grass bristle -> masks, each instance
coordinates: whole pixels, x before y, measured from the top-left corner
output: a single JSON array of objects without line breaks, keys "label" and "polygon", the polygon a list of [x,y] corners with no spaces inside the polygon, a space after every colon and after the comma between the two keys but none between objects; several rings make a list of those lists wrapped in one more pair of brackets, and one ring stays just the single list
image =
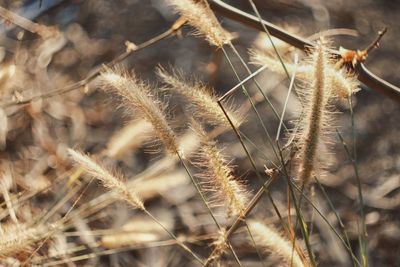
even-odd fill
[{"label": "grass bristle", "polygon": [[216,145],[216,141],[210,140],[206,133],[199,124],[192,122],[192,127],[199,137],[201,142],[198,165],[205,168],[205,172],[198,175],[200,178],[204,179],[205,183],[210,187],[210,191],[213,197],[216,201],[224,203],[228,211],[227,216],[237,216],[243,211],[247,202],[247,193],[243,185],[238,182],[233,175],[231,166],[227,162],[220,149]]},{"label": "grass bristle", "polygon": [[221,26],[210,9],[204,4],[200,2],[202,1],[197,2],[190,0],[168,0],[169,4],[174,7],[175,10],[185,17],[190,25],[197,29],[197,34],[204,36],[209,43],[214,46],[221,47],[225,44],[229,43],[232,39],[232,35],[221,27]]},{"label": "grass bristle", "polygon": [[[332,95],[338,98],[342,99],[346,99],[352,95],[360,90],[360,85],[355,76],[355,75],[343,69],[339,69],[333,66],[331,66],[325,70],[326,74],[329,78],[331,85]],[[286,75],[285,71],[281,63],[278,59],[273,56],[258,49],[251,49],[250,54],[251,62],[256,65],[267,66],[270,71],[276,72],[282,75]],[[285,61],[285,66],[289,73],[293,73],[296,68],[296,75],[299,80],[303,81],[307,81],[309,77],[313,75],[314,69],[311,64],[303,63],[299,64],[297,67],[293,64]]]},{"label": "grass bristle", "polygon": [[139,81],[134,75],[128,75],[128,74],[116,71],[109,70],[101,74],[102,86],[105,90],[110,90],[121,97],[125,106],[140,113],[147,121],[151,123],[157,136],[164,145],[168,152],[175,154],[179,152],[175,133],[171,128],[166,118],[165,114],[166,114],[164,105],[152,94],[149,86],[143,82]]},{"label": "grass bristle", "polygon": [[[184,81],[181,77],[182,75],[175,72],[169,73],[162,68],[158,68],[158,74],[167,85],[166,89],[181,95],[187,102],[195,117],[209,124],[216,126],[220,126],[231,127],[229,122],[225,115],[217,103],[217,97],[214,93],[211,88],[208,88],[199,81],[191,82]],[[242,115],[233,108],[235,107],[226,107],[226,111],[234,126],[237,128],[241,125],[244,120]]]},{"label": "grass bristle", "polygon": [[260,222],[253,220],[249,220],[248,223],[249,228],[256,245],[263,249],[263,250],[272,252],[273,255],[281,257],[289,266],[298,267],[306,267],[308,264],[304,264],[300,256],[296,250],[293,246],[292,243],[282,237],[277,231],[270,227]]},{"label": "grass bristle", "polygon": [[115,192],[117,197],[129,203],[132,207],[144,210],[144,205],[140,198],[136,194],[133,190],[129,190],[125,184],[121,181],[123,177],[117,177],[117,175],[113,174],[105,168],[96,162],[86,155],[80,152],[76,151],[72,149],[67,149],[72,159],[83,168],[84,168],[87,174],[101,181],[105,187],[114,192]]},{"label": "grass bristle", "polygon": [[305,105],[305,117],[302,124],[302,128],[298,135],[300,147],[299,157],[300,155],[299,173],[298,178],[302,183],[306,184],[310,183],[316,164],[317,155],[319,150],[321,140],[325,131],[329,120],[327,106],[331,91],[329,78],[327,74],[327,69],[330,68],[328,56],[324,46],[320,43],[315,49],[312,58],[313,69],[314,71],[310,81],[309,88],[306,88],[305,97],[306,98]]}]

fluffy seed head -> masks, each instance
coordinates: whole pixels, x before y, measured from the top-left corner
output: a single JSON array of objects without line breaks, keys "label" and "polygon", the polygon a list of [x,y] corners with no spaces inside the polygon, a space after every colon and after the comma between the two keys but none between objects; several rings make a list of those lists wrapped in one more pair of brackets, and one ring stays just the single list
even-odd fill
[{"label": "fluffy seed head", "polygon": [[318,43],[312,55],[311,62],[313,70],[312,75],[308,77],[308,83],[306,83],[302,93],[304,96],[304,117],[300,124],[300,128],[295,137],[299,147],[299,180],[305,184],[310,183],[312,175],[320,167],[326,165],[326,160],[320,156],[324,148],[323,145],[325,143],[327,134],[331,128],[331,114],[329,104],[332,95],[332,80],[329,74],[329,69],[333,68],[329,58],[328,54],[324,45]]},{"label": "fluffy seed head", "polygon": [[292,243],[285,239],[275,230],[262,223],[252,220],[247,222],[253,238],[256,244],[266,250],[268,250],[280,257],[288,263],[288,266],[299,267],[304,267],[306,266],[301,259],[301,258],[296,249],[293,249]]},{"label": "fluffy seed head", "polygon": [[[179,74],[174,73],[170,74],[162,68],[158,68],[158,74],[168,86],[167,89],[179,94],[187,101],[195,117],[202,120],[210,125],[219,126],[223,125],[230,128],[230,124],[217,102],[217,97],[210,91],[212,91],[199,82],[189,83],[182,80],[179,76]],[[243,117],[231,107],[227,107],[226,110],[229,117],[235,127],[239,127],[243,121]]]},{"label": "fluffy seed head", "polygon": [[228,245],[226,235],[226,229],[222,229],[218,232],[218,236],[217,239],[213,242],[214,248],[213,252],[209,255],[205,264],[205,266],[220,266],[219,262],[221,257],[226,251],[228,249]]},{"label": "fluffy seed head", "polygon": [[[331,66],[325,70],[328,77],[331,83],[331,88],[333,96],[340,98],[347,98],[351,95],[359,91],[359,84],[357,80],[354,75],[342,69],[337,69],[339,68]],[[250,57],[253,64],[260,65],[264,66],[265,65],[272,71],[276,72],[282,75],[286,75],[286,74],[282,66],[281,62],[269,54],[267,54],[262,51],[258,49],[252,49],[250,52]],[[313,75],[314,69],[312,65],[304,64],[298,64],[296,71],[296,77],[302,80],[306,80]],[[289,63],[285,63],[285,66],[289,73],[293,73],[296,65]]]},{"label": "fluffy seed head", "polygon": [[190,25],[197,29],[198,34],[205,36],[206,40],[212,45],[219,47],[221,47],[225,44],[229,43],[232,39],[232,35],[221,27],[215,16],[209,8],[208,6],[200,2],[197,3],[191,0],[168,0],[169,4],[174,7],[175,11],[179,13],[187,19]]},{"label": "fluffy seed head", "polygon": [[328,119],[327,103],[330,96],[330,82],[329,77],[327,74],[327,69],[330,68],[328,57],[323,45],[319,44],[316,48],[313,57],[313,68],[314,70],[309,92],[306,96],[305,107],[306,113],[303,125],[299,135],[299,139],[301,147],[300,152],[299,180],[306,184],[310,182],[313,171],[314,171],[316,159],[322,137],[325,130],[324,128]]},{"label": "fluffy seed head", "polygon": [[238,216],[244,209],[247,202],[247,195],[244,186],[237,181],[232,174],[232,170],[221,152],[216,146],[215,142],[209,139],[207,135],[200,125],[192,122],[192,126],[200,138],[201,145],[200,154],[200,159],[198,163],[199,166],[206,168],[206,172],[198,175],[198,176],[205,179],[209,183],[211,191],[216,200],[221,201],[225,204],[228,209],[228,216]]},{"label": "fluffy seed head", "polygon": [[131,190],[128,190],[127,186],[121,181],[121,178],[117,178],[116,176],[86,155],[80,152],[78,152],[72,149],[68,149],[68,151],[73,160],[77,163],[91,176],[101,181],[105,187],[112,191],[116,193],[117,197],[127,202],[132,206],[139,209],[144,210],[144,204],[136,194],[136,193]]},{"label": "fluffy seed head", "polygon": [[164,114],[166,114],[164,106],[151,92],[149,86],[141,82],[133,76],[110,70],[108,70],[101,74],[101,80],[103,84],[102,88],[106,90],[110,90],[121,97],[125,106],[139,113],[146,120],[151,123],[158,138],[161,140],[168,152],[172,154],[178,153],[178,148],[175,134],[171,128]]},{"label": "fluffy seed head", "polygon": [[15,255],[22,252],[29,252],[32,245],[50,236],[53,232],[58,226],[56,224],[52,225],[41,225],[33,227],[29,227],[23,224],[8,224],[10,225],[3,226],[2,233],[0,233],[0,258],[2,258]]}]

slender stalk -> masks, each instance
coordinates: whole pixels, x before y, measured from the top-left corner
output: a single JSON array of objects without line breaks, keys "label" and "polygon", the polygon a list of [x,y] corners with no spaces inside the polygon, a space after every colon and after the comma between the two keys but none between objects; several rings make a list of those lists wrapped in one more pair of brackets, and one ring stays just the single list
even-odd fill
[{"label": "slender stalk", "polygon": [[345,226],[340,217],[332,202],[325,189],[316,176],[315,179],[315,180],[317,184],[324,196],[328,203],[328,204],[335,216],[338,221],[341,231],[345,238],[345,241],[349,249],[346,248],[353,262],[353,266],[356,266],[356,263],[353,258],[352,251],[353,251],[347,232]]},{"label": "slender stalk", "polygon": [[[287,171],[284,163],[284,159],[280,149],[279,148],[281,158],[281,162],[283,166],[283,171],[284,175],[286,178],[291,195],[293,199],[293,202],[295,207],[298,223],[299,221],[301,231],[303,236],[312,266],[316,267],[316,263],[314,254],[312,250],[309,238],[309,235],[306,226],[304,218],[303,218],[299,204],[299,202],[296,197],[291,179]],[[277,141],[278,148],[280,147],[278,142]],[[299,191],[302,192],[302,190]]]},{"label": "slender stalk", "polygon": [[275,45],[267,28],[263,22],[263,20],[253,0],[248,0],[248,1],[252,7],[252,8],[256,15],[259,20],[261,26],[267,35],[268,38],[273,48],[276,55],[277,55],[280,62],[286,74],[288,79],[291,80],[291,77],[282,59],[282,58]]},{"label": "slender stalk", "polygon": [[[191,173],[186,163],[178,151],[176,153],[180,160],[182,164],[182,165],[189,176],[192,182],[201,198],[204,204],[208,210],[213,220],[217,226],[220,231],[222,228],[216,219],[206,199],[197,182],[193,175]],[[238,258],[232,246],[228,243],[228,246],[232,253],[239,266],[241,266],[240,260]]]},{"label": "slender stalk", "polygon": [[0,107],[4,108],[17,105],[23,105],[39,99],[43,99],[52,97],[67,93],[76,90],[85,86],[91,81],[100,75],[102,71],[104,66],[110,68],[114,66],[138,51],[142,50],[172,36],[177,33],[180,29],[187,21],[181,16],[169,29],[162,33],[138,45],[134,45],[134,49],[128,49],[109,62],[107,63],[103,63],[102,67],[98,67],[93,71],[89,74],[82,80],[64,87],[54,89],[47,92],[43,93],[21,100],[14,100],[0,103]]},{"label": "slender stalk", "polygon": [[[274,175],[260,188],[256,194],[249,203],[244,211],[237,217],[232,225],[226,228],[228,229],[225,235],[225,239],[229,244],[229,239],[232,235],[239,227],[241,223],[241,222],[245,221],[245,219],[250,213],[259,201],[269,187],[275,179]],[[217,248],[215,248],[210,255],[216,254],[215,253],[217,249]],[[206,262],[205,266],[208,266],[208,262]]]},{"label": "slender stalk", "polygon": [[161,227],[175,240],[176,240],[180,247],[181,247],[195,258],[199,263],[203,265],[204,264],[202,259],[201,259],[189,248],[186,245],[179,241],[179,239],[168,229],[156,218],[149,212],[146,209],[142,211],[148,216]]},{"label": "slender stalk", "polygon": [[367,239],[368,233],[367,235],[367,230],[365,220],[364,203],[362,189],[362,183],[359,175],[357,159],[357,154],[356,135],[355,122],[353,109],[352,104],[353,106],[352,99],[352,95],[350,95],[348,99],[349,99],[349,104],[351,116],[352,139],[353,151],[352,163],[353,165],[357,184],[359,201],[360,209],[361,222],[362,226],[361,247],[362,262],[363,266],[368,266],[368,256],[367,245],[368,247]]},{"label": "slender stalk", "polygon": [[[339,239],[345,248],[351,253],[352,257],[352,258],[357,264],[357,265],[361,267],[362,266],[361,264],[354,254],[351,249],[351,247],[348,247],[345,240],[343,238],[332,225],[326,218],[322,213],[310,199],[304,194],[303,193],[303,197],[307,202],[307,203],[311,205],[313,208],[321,217],[333,232]],[[297,192],[301,193],[301,188],[297,188],[299,187],[291,181],[290,182],[292,186]]]},{"label": "slender stalk", "polygon": [[[267,139],[269,142],[274,152],[274,153],[278,160],[279,159],[278,155],[273,144],[272,138],[271,137],[256,107],[254,102],[249,95],[247,90],[245,86],[243,84],[242,86],[243,92],[248,99],[250,103],[252,108],[256,115],[265,133],[266,133]],[[224,48],[225,47],[222,47],[222,51],[223,51],[225,56],[235,75],[239,82],[240,84],[241,80],[232,62]],[[222,101],[222,99],[219,99],[219,101]],[[225,112],[226,114],[228,113],[226,112]]]},{"label": "slender stalk", "polygon": [[[260,31],[264,31],[264,26],[266,27],[271,35],[300,49],[306,52],[315,45],[309,40],[288,32],[267,21],[263,20],[261,25],[259,18],[234,7],[221,0],[208,0],[210,7],[215,11],[226,17],[228,17],[245,25]],[[400,88],[377,76],[366,68],[366,66],[360,61],[353,69],[357,74],[358,80],[377,92],[386,96],[394,100],[399,103],[400,101]],[[341,58],[340,52],[335,50],[328,51],[337,58]]]},{"label": "slender stalk", "polygon": [[283,109],[279,124],[275,141],[278,141],[280,135],[281,129],[283,122],[284,117],[287,106],[288,101],[293,87],[297,69],[298,61],[298,56],[299,55],[295,54],[294,65],[295,67],[290,80],[290,83],[287,95],[285,100]]}]

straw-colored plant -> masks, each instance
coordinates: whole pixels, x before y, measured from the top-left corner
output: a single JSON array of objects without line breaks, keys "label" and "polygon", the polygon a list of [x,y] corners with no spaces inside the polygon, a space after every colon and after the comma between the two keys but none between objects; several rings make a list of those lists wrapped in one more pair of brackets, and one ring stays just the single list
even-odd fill
[{"label": "straw-colored plant", "polygon": [[[332,49],[321,40],[299,38],[272,25],[265,22],[253,0],[247,0],[255,16],[244,13],[219,0],[168,0],[145,4],[140,1],[117,1],[95,0],[88,4],[88,12],[75,12],[86,5],[78,5],[62,16],[45,15],[46,25],[37,16],[33,21],[0,6],[0,15],[5,21],[0,53],[0,266],[102,266],[106,265],[175,266],[272,266],[313,267],[331,265],[366,267],[378,257],[379,250],[371,261],[367,237],[376,239],[371,244],[378,248],[381,235],[368,236],[367,225],[377,226],[389,212],[398,209],[396,163],[386,150],[397,150],[384,142],[386,138],[397,141],[391,116],[379,116],[377,104],[371,100],[371,107],[365,107],[368,119],[384,118],[392,129],[381,143],[368,140],[365,150],[379,147],[373,166],[365,155],[360,165],[357,153],[357,129],[366,129],[367,122],[357,126],[353,109],[359,86],[355,72],[361,73],[360,80],[374,81],[387,89],[393,87],[370,74],[362,65],[371,50],[379,45],[383,33],[365,50]],[[137,24],[130,30],[132,19],[140,20],[143,12],[136,12],[136,5],[157,10],[153,13],[167,21],[179,13],[178,18],[161,32],[151,32],[148,13],[144,26]],[[220,20],[221,15],[240,20],[265,32],[255,48],[250,49],[250,62],[261,67],[254,72],[241,52],[255,45],[247,33],[229,20]],[[70,3],[60,0],[38,2],[37,12],[57,12]],[[62,27],[50,26],[51,21],[75,15],[83,18]],[[126,30],[131,33],[121,53],[113,58],[112,54],[123,45],[120,34]],[[355,201],[359,204],[359,216],[342,206]],[[373,171],[374,177],[364,186],[362,178],[368,176],[361,164]],[[87,20],[94,14],[102,20],[88,23],[95,31],[86,32]],[[127,10],[139,15],[121,23],[125,13],[116,10]],[[23,9],[25,1],[5,1],[8,6]],[[385,172],[393,176],[384,181],[376,166],[385,166]],[[186,35],[188,24],[196,37],[202,37],[207,43]],[[141,43],[136,33],[143,31],[150,37]],[[131,118],[130,122],[122,122],[121,110]],[[370,205],[375,211],[366,214],[363,206]],[[350,127],[346,127],[346,113],[350,113]],[[342,194],[330,195],[339,185]],[[397,111],[390,102],[382,101],[390,109]],[[18,41],[11,39],[13,27]],[[81,81],[69,83],[85,73]],[[171,72],[159,66],[171,65]],[[335,163],[334,169],[329,167],[331,157]],[[195,51],[199,46],[202,50],[201,57]],[[350,110],[340,114],[336,109]],[[335,33],[349,31],[338,28]],[[293,64],[287,59],[296,56]],[[331,145],[337,139],[340,146]]]}]

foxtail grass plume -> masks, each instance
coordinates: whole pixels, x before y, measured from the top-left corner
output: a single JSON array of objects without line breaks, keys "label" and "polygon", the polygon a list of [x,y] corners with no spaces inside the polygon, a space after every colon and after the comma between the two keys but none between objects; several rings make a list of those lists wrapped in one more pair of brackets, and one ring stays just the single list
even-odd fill
[{"label": "foxtail grass plume", "polygon": [[213,197],[216,201],[224,203],[228,210],[227,216],[236,216],[241,214],[246,206],[247,200],[247,194],[243,185],[236,181],[232,174],[232,170],[220,150],[216,147],[216,143],[208,138],[207,133],[202,128],[202,127],[194,122],[192,122],[192,127],[199,136],[201,145],[200,146],[200,152],[198,166],[206,168],[205,172],[198,175],[199,177],[204,179],[209,187]]},{"label": "foxtail grass plume", "polygon": [[[174,73],[170,74],[162,68],[158,68],[158,74],[161,78],[168,86],[166,89],[177,93],[187,100],[191,110],[193,111],[193,116],[204,121],[206,123],[210,125],[231,127],[230,123],[218,104],[216,95],[208,88],[199,82],[191,82],[190,84],[179,77],[181,75]],[[241,115],[231,107],[227,107],[226,110],[227,114],[235,127],[238,128],[244,120],[242,115]]]},{"label": "foxtail grass plume", "polygon": [[[325,70],[327,75],[330,78],[332,94],[336,97],[343,99],[347,98],[360,90],[359,83],[354,74],[350,72],[343,69],[338,69],[338,67],[331,66],[331,67]],[[276,72],[282,75],[286,75],[285,70],[284,70],[280,61],[272,56],[258,49],[252,49],[250,52],[250,58],[253,64],[259,65],[266,66],[272,71]],[[302,80],[307,80],[309,76],[312,76],[314,69],[312,65],[304,64],[299,64],[296,69],[296,77]],[[289,73],[293,73],[295,68],[294,64],[285,62],[285,66]]]},{"label": "foxtail grass plume", "polygon": [[164,145],[168,152],[172,154],[179,153],[176,137],[165,116],[166,113],[164,105],[151,93],[150,87],[146,84],[138,80],[134,75],[130,75],[115,71],[109,70],[101,74],[102,87],[106,90],[110,90],[118,95],[122,98],[125,107],[129,108],[137,112],[152,125],[155,133]]},{"label": "foxtail grass plume", "polygon": [[217,239],[213,242],[214,249],[207,259],[205,266],[220,266],[219,262],[222,256],[226,251],[229,247],[228,242],[226,235],[226,229],[220,229],[222,230],[218,231],[218,235]]},{"label": "foxtail grass plume", "polygon": [[87,173],[89,175],[101,181],[105,187],[114,192],[118,198],[129,203],[133,207],[144,211],[144,205],[141,199],[136,194],[133,190],[129,190],[128,188],[121,180],[122,177],[118,177],[106,169],[86,155],[80,152],[78,152],[72,149],[67,149],[74,162],[80,165]]},{"label": "foxtail grass plume", "polygon": [[56,224],[52,225],[48,225],[42,224],[36,226],[30,227],[24,224],[14,224],[3,225],[0,234],[0,258],[17,255],[17,254],[26,252],[27,253],[31,252],[33,245],[47,238],[53,234],[55,229],[61,225]]},{"label": "foxtail grass plume", "polygon": [[265,250],[271,251],[272,255],[281,257],[289,266],[298,267],[304,267],[308,265],[304,264],[299,254],[293,246],[292,243],[285,239],[275,230],[262,223],[253,220],[249,220],[248,223],[249,229],[255,242],[257,246]]},{"label": "foxtail grass plume", "polygon": [[187,19],[190,25],[197,29],[199,35],[204,36],[209,43],[214,46],[221,47],[225,44],[229,43],[232,39],[232,35],[221,27],[215,16],[208,6],[200,1],[196,2],[192,0],[167,0],[170,5],[174,7],[175,11],[179,13]]},{"label": "foxtail grass plume", "polygon": [[309,183],[316,167],[316,163],[317,155],[320,150],[321,146],[320,146],[325,133],[326,133],[329,120],[328,101],[331,94],[331,85],[327,70],[332,67],[330,64],[328,56],[324,46],[319,43],[316,47],[312,57],[313,71],[309,86],[309,90],[305,92],[305,115],[298,138],[300,149],[299,179],[302,183],[307,184]]}]

